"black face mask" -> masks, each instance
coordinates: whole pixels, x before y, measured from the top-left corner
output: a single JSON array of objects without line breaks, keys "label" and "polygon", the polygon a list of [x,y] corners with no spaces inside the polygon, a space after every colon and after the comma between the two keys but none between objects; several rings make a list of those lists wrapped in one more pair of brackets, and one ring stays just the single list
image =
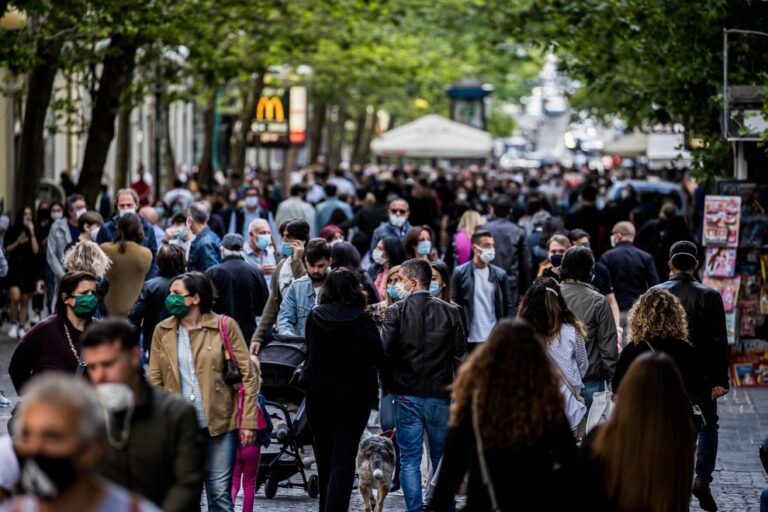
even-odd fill
[{"label": "black face mask", "polygon": [[49,501],[58,497],[75,483],[77,475],[71,456],[55,457],[37,455],[26,457],[20,456],[20,482],[22,487],[27,494]]}]

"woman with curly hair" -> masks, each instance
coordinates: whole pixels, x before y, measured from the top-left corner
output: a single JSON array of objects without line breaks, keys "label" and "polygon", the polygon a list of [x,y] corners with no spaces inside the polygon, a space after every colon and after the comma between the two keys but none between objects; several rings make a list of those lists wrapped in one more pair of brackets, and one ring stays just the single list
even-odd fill
[{"label": "woman with curly hair", "polygon": [[[583,510],[578,498],[584,495],[582,475],[577,448],[564,412],[558,379],[544,344],[531,325],[524,321],[505,319],[497,324],[486,342],[474,352],[460,369],[453,386],[450,426],[432,505],[434,511],[451,511],[455,495],[465,475],[469,471],[467,510]],[[484,483],[481,454],[487,468],[489,484]]]},{"label": "woman with curly hair", "polygon": [[568,307],[562,295],[559,284],[554,278],[545,277],[536,279],[521,301],[518,316],[530,323],[547,344],[549,355],[553,361],[561,382],[561,392],[564,396],[566,414],[573,430],[577,435],[587,412],[587,408],[580,393],[583,386],[583,379],[588,368],[588,360],[585,343],[586,333],[583,325]]},{"label": "woman with curly hair", "polygon": [[651,288],[642,295],[631,308],[628,317],[628,324],[631,335],[630,343],[622,350],[612,379],[613,393],[617,392],[631,364],[637,357],[646,352],[668,354],[676,364],[682,376],[687,393],[694,399],[703,393],[704,387],[703,380],[695,362],[695,350],[687,340],[688,327],[685,311],[677,298],[666,290]]},{"label": "woman with curly hair", "polygon": [[584,448],[593,467],[596,479],[591,510],[603,510],[657,512],[688,512],[694,471],[695,429],[690,413],[690,406],[681,377],[670,357],[661,353],[654,354],[646,353],[637,358],[630,368],[616,397],[614,409],[609,420],[592,431],[585,442]]}]

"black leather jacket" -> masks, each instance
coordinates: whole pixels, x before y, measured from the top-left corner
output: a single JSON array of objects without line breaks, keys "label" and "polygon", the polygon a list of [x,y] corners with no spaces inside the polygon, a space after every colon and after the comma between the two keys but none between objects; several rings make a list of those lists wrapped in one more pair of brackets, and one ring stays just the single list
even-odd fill
[{"label": "black leather jacket", "polygon": [[[454,269],[451,281],[451,298],[454,303],[463,308],[466,313],[466,319],[467,325],[471,325],[474,317],[474,273],[475,267],[474,262],[470,261]],[[494,311],[497,321],[514,316],[514,310],[510,295],[508,278],[503,269],[491,264],[489,268],[489,279],[494,285]]]},{"label": "black leather jacket", "polygon": [[720,386],[729,388],[729,379],[728,370],[730,350],[727,340],[724,306],[721,295],[717,291],[698,282],[690,274],[680,273],[673,276],[667,281],[656,286],[670,292],[680,300],[686,312],[689,331],[689,340],[696,350],[704,381],[709,387]]},{"label": "black leather jacket", "polygon": [[388,390],[394,394],[446,398],[450,396],[448,387],[453,381],[455,373],[465,357],[467,349],[467,339],[460,317],[459,309],[423,291],[415,293],[389,307],[381,330],[383,347],[388,359],[389,375],[387,381]]}]

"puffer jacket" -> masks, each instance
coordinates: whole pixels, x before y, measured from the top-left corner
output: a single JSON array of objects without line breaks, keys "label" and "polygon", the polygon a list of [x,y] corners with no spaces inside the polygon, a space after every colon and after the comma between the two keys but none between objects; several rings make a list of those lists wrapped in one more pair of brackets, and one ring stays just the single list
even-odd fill
[{"label": "puffer jacket", "polygon": [[656,288],[667,290],[679,299],[686,313],[689,332],[688,340],[695,348],[705,384],[710,388],[716,386],[729,387],[729,376],[728,372],[730,349],[728,344],[723,301],[719,292],[700,283],[692,276],[686,273],[678,273],[665,282],[656,286]]},{"label": "puffer jacket", "polygon": [[453,381],[455,374],[467,353],[467,336],[462,325],[458,308],[430,295],[428,291],[419,291],[389,307],[382,328],[382,340],[390,373],[387,379],[389,391],[395,394],[428,397],[446,398],[450,396],[448,387]]},{"label": "puffer jacket", "polygon": [[[237,389],[224,382],[224,364],[226,347],[219,329],[220,316],[214,313],[203,314],[201,328],[189,332],[190,346],[201,391],[203,408],[210,435],[216,436],[238,429]],[[181,393],[181,388],[177,344],[177,332],[181,322],[175,317],[171,317],[158,324],[153,337],[149,369],[149,383],[172,393]],[[248,350],[237,322],[230,318],[227,323],[227,331],[234,355],[243,378],[244,398],[242,428],[256,430],[257,426],[257,386],[256,377],[251,370]]]},{"label": "puffer jacket", "polygon": [[587,372],[582,380],[589,381],[611,380],[618,361],[617,333],[615,321],[611,310],[604,296],[589,284],[572,280],[563,280],[561,284],[561,292],[567,306],[586,327],[587,335],[585,342],[589,364]]}]

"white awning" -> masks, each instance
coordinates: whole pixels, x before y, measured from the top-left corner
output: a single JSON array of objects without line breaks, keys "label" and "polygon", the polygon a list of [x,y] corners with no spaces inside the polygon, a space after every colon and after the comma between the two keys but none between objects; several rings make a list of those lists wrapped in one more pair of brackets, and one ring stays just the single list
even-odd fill
[{"label": "white awning", "polygon": [[471,158],[486,158],[492,153],[492,138],[490,134],[484,131],[450,120],[438,115],[431,114],[422,117],[412,122],[383,133],[382,136],[372,141],[371,148],[374,153],[381,156],[421,158],[446,158],[450,159]]}]

